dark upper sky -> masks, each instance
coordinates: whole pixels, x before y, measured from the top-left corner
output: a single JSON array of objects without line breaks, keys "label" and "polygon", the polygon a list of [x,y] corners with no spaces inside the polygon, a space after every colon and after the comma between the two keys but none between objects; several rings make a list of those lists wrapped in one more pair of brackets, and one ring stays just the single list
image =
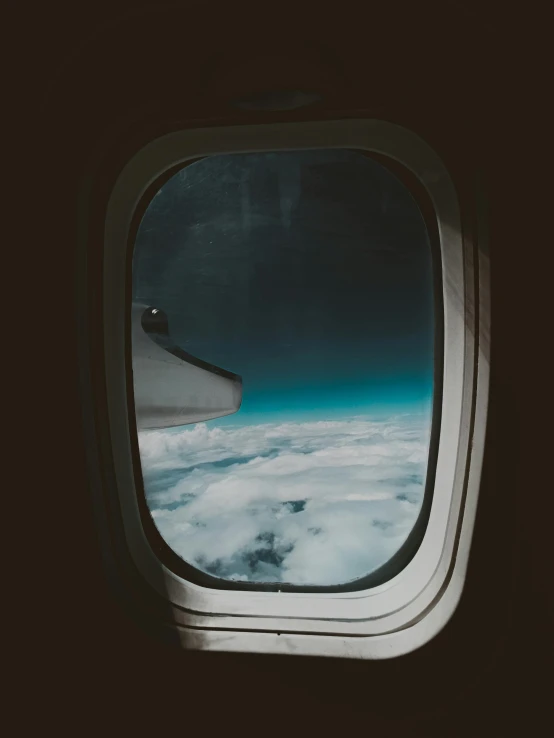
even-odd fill
[{"label": "dark upper sky", "polygon": [[216,156],[191,164],[170,179],[153,199],[144,216],[137,236],[133,265],[133,297],[165,310],[173,339],[189,352],[243,376],[243,407],[235,419],[245,422],[261,413],[297,416],[315,411],[351,413],[379,406],[428,405],[432,388],[434,312],[431,250],[424,221],[410,191],[382,165],[358,152],[347,149]]}]

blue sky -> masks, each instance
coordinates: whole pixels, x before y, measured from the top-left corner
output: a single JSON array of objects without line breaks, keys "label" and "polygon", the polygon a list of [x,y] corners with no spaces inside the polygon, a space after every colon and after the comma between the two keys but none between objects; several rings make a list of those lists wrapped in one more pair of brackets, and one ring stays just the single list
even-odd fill
[{"label": "blue sky", "polygon": [[173,340],[188,352],[243,376],[243,405],[234,422],[249,423],[273,417],[374,412],[384,408],[421,410],[430,401],[433,389],[433,340],[434,318],[432,260],[425,223],[409,190],[381,164],[348,149],[212,157],[190,165],[167,181],[143,217],[137,238],[133,265],[134,297],[166,311]]}]

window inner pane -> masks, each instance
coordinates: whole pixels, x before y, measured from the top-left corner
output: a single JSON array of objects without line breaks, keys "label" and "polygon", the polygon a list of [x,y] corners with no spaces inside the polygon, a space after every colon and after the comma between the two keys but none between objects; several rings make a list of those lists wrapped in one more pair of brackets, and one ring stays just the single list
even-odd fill
[{"label": "window inner pane", "polygon": [[160,187],[140,222],[133,257],[133,375],[144,492],[155,529],[174,553],[197,570],[226,581],[326,587],[340,585],[365,577],[388,561],[405,542],[420,512],[425,489],[433,406],[435,307],[432,253],[424,219],[410,190],[383,165],[357,151],[341,149],[212,156],[186,166]]}]

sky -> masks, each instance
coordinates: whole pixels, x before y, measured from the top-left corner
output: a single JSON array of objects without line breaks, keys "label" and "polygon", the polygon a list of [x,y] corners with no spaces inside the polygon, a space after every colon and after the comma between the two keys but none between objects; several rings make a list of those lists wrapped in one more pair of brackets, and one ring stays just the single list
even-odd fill
[{"label": "sky", "polygon": [[147,499],[156,527],[175,552],[198,568],[228,580],[333,585],[361,577],[381,564],[402,544],[418,514],[424,488],[432,406],[434,350],[434,308],[432,258],[425,223],[412,194],[387,168],[356,151],[336,150],[212,156],[182,169],[163,186],[146,210],[137,235],[133,263],[133,298],[167,312],[172,340],[193,355],[241,375],[243,382],[242,408],[233,416],[172,430],[141,433],[140,446]]}]

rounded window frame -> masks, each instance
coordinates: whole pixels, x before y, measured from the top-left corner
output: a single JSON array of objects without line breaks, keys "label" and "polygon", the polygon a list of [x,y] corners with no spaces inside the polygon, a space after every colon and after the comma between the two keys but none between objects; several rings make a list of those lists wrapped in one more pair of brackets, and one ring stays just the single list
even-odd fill
[{"label": "rounded window frame", "polygon": [[[372,641],[374,656],[393,633],[400,645],[400,633],[440,612],[447,591],[454,607],[461,593],[479,484],[488,394],[488,362],[482,356],[478,378],[476,352],[484,325],[474,307],[478,298],[488,300],[488,285],[481,279],[478,296],[473,249],[462,237],[461,215],[455,186],[439,156],[417,135],[397,125],[383,121],[359,119],[180,130],[155,139],[131,158],[117,179],[108,203],[104,237],[103,310],[106,391],[115,476],[127,547],[137,568],[153,589],[172,604],[175,624],[186,630],[190,628],[188,643],[191,647],[269,651],[283,649],[283,640],[266,639],[264,647],[241,643],[249,631],[260,631],[260,637],[288,633],[293,639],[318,634],[335,643],[340,640]],[[444,335],[441,423],[434,488],[426,532],[413,558],[397,575],[377,586],[363,590],[332,592],[276,592],[208,588],[185,580],[163,565],[148,541],[142,524],[135,485],[125,360],[127,318],[126,261],[127,247],[137,208],[147,192],[164,172],[200,157],[219,154],[301,149],[350,148],[387,157],[409,170],[424,187],[435,210],[441,253]],[[218,631],[233,631],[234,638],[224,646]],[[312,641],[305,652],[318,652]]]}]

